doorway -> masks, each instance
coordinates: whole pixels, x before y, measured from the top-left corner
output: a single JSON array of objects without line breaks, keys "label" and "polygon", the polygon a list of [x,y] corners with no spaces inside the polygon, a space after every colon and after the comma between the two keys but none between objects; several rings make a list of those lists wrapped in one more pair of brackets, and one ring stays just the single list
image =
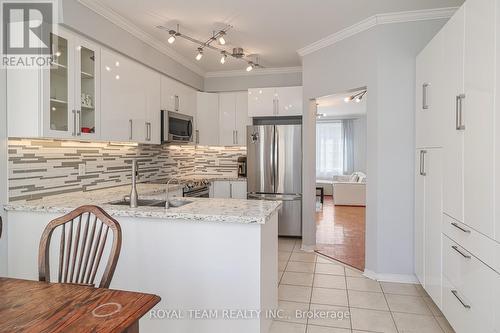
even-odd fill
[{"label": "doorway", "polygon": [[368,92],[366,88],[362,88],[317,98],[316,135],[316,252],[341,262],[362,271],[365,269],[366,191],[367,178],[366,171],[366,157],[367,135],[366,120]]}]

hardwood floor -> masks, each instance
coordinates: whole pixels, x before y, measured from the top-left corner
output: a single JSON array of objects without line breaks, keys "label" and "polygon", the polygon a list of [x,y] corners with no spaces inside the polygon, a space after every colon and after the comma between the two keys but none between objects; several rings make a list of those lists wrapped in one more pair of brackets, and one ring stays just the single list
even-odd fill
[{"label": "hardwood floor", "polygon": [[316,221],[317,227],[316,236],[318,252],[339,261],[363,271],[365,267],[365,207],[341,206],[334,206],[332,196],[325,196],[324,202],[322,210],[316,213]]}]

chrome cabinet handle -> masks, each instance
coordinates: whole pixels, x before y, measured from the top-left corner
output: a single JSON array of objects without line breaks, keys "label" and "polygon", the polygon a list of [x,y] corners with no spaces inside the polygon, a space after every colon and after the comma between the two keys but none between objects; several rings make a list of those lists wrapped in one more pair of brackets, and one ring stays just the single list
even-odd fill
[{"label": "chrome cabinet handle", "polygon": [[1,215],[0,217],[0,238],[1,238],[3,230],[3,221]]},{"label": "chrome cabinet handle", "polygon": [[151,141],[151,124],[150,122],[146,122],[145,124],[146,128],[146,141]]},{"label": "chrome cabinet handle", "polygon": [[458,295],[458,291],[456,290],[451,290],[451,292],[463,306],[464,308],[469,309],[472,307],[468,304],[463,301],[465,300],[461,300],[463,299]]},{"label": "chrome cabinet handle", "polygon": [[77,128],[77,136],[81,136],[82,133],[81,128],[81,110],[77,110],[76,112],[78,117],[77,124],[78,125]]},{"label": "chrome cabinet handle", "polygon": [[422,176],[426,176],[425,167],[425,154],[428,152],[425,150],[421,150],[420,153],[420,175]]},{"label": "chrome cabinet handle", "polygon": [[73,116],[73,129],[72,136],[76,136],[77,134],[76,130],[77,130],[76,114],[76,110],[72,110]]},{"label": "chrome cabinet handle", "polygon": [[179,96],[177,95],[174,96],[175,100],[175,107],[174,105],[175,111],[179,111]]},{"label": "chrome cabinet handle", "polygon": [[235,130],[235,144],[238,144],[238,130]]},{"label": "chrome cabinet handle", "polygon": [[452,246],[451,246],[453,250],[454,250],[460,254],[462,256],[467,259],[471,259],[471,256],[464,253],[456,246],[454,245]]},{"label": "chrome cabinet handle", "polygon": [[466,97],[465,94],[461,94],[457,96],[456,97],[456,130],[465,130],[465,125],[463,122],[463,101]]},{"label": "chrome cabinet handle", "polygon": [[428,87],[431,85],[428,83],[424,83],[422,87],[422,109],[429,109],[428,100]]},{"label": "chrome cabinet handle", "polygon": [[131,119],[129,119],[129,140],[132,140],[133,136],[133,120]]},{"label": "chrome cabinet handle", "polygon": [[230,183],[230,198],[234,197],[233,196],[233,192],[232,185],[234,184]]},{"label": "chrome cabinet handle", "polygon": [[452,222],[451,225],[456,228],[463,232],[467,233],[471,233],[471,230],[466,229],[462,227],[455,222]]},{"label": "chrome cabinet handle", "polygon": [[199,144],[200,142],[200,134],[199,130],[195,130],[196,139],[195,143],[196,141],[196,144]]}]

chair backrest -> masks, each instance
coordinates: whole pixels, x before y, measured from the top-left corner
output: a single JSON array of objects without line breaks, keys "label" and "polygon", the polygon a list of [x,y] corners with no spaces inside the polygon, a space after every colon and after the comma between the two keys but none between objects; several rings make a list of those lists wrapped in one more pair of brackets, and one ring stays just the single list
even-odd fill
[{"label": "chair backrest", "polygon": [[67,214],[50,222],[45,229],[42,235],[39,247],[39,280],[50,282],[50,269],[49,252],[51,240],[54,232],[57,228],[61,228],[59,248],[58,273],[58,282],[78,284],[93,286],[104,250],[110,228],[113,235],[113,242],[110,249],[108,261],[99,284],[99,288],[108,288],[112,279],[120,253],[122,238],[121,229],[119,223],[108,215],[104,210],[96,206],[82,206]]}]

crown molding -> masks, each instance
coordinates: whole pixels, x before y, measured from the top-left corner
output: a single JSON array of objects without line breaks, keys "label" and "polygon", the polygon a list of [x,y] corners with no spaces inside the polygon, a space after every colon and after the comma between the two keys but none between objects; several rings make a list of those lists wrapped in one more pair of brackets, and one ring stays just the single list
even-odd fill
[{"label": "crown molding", "polygon": [[364,31],[368,30],[378,25],[397,23],[414,22],[418,21],[442,19],[447,19],[452,17],[458,8],[459,7],[450,7],[444,8],[410,11],[388,13],[374,15],[351,26],[337,32],[297,50],[297,53],[302,57],[326,47],[330,46]]},{"label": "crown molding", "polygon": [[249,72],[245,70],[216,71],[210,72],[205,73],[205,78],[211,78],[232,77],[258,75],[286,74],[298,73],[302,73],[302,67],[282,67],[278,68],[265,68],[255,69]]},{"label": "crown molding", "polygon": [[201,76],[205,75],[206,71],[189,61],[183,56],[165,45],[165,44],[146,32],[110,8],[104,5],[99,0],[78,0],[78,2],[91,10],[107,19],[109,21],[126,31],[135,37],[176,61],[177,62]]}]

